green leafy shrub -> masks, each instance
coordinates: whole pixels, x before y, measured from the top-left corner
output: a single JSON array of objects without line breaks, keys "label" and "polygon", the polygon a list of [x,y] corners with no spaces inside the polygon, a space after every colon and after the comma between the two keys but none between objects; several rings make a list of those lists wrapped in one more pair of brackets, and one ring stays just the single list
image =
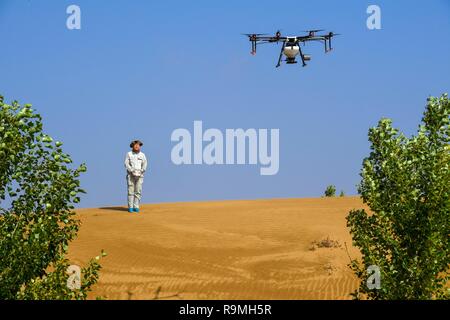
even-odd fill
[{"label": "green leafy shrub", "polygon": [[[76,237],[79,227],[79,222],[75,217],[73,204],[79,202],[79,194],[85,192],[80,188],[79,175],[87,170],[84,164],[74,170],[67,167],[72,161],[70,156],[62,151],[62,142],[54,142],[52,138],[42,132],[42,118],[32,110],[31,105],[20,106],[17,102],[7,105],[0,95],[0,275],[0,299],[56,299],[85,298],[90,287],[97,281],[99,266],[95,259],[85,268],[84,285],[76,292],[64,289],[68,276],[66,269],[68,262],[64,259],[69,242]],[[9,208],[4,208],[8,203]]]},{"label": "green leafy shrub", "polygon": [[[371,154],[364,160],[361,174],[362,180],[359,189],[362,199],[371,208],[371,214],[361,210],[352,210],[346,219],[355,244],[362,252],[362,261],[353,260],[351,266],[361,281],[359,290],[354,293],[355,297],[374,299],[425,299],[448,298],[449,265],[450,235],[450,171],[449,124],[450,104],[447,94],[439,98],[430,97],[417,136],[408,138],[392,127],[391,119],[382,119],[377,126],[369,130],[369,140],[371,144]],[[369,275],[366,270],[371,265],[377,266],[380,272],[381,289],[369,290],[366,284]]]},{"label": "green leafy shrub", "polygon": [[333,185],[329,185],[326,189],[324,193],[325,197],[335,197],[336,193],[336,187]]},{"label": "green leafy shrub", "polygon": [[[30,283],[22,286],[17,294],[16,298],[23,300],[86,300],[88,291],[91,291],[91,287],[98,282],[98,274],[101,268],[99,263],[100,255],[90,261],[90,263],[85,267],[80,269],[83,276],[80,280],[79,288],[75,289],[68,285],[68,275],[67,271],[71,265],[67,259],[62,258],[55,263],[52,271],[47,272],[44,276],[32,279]],[[106,255],[102,252],[102,256]]]}]

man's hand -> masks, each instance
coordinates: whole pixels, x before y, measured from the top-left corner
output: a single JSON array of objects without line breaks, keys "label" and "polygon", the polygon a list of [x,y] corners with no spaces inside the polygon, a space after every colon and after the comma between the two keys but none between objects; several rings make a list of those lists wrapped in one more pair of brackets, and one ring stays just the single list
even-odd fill
[{"label": "man's hand", "polygon": [[135,170],[132,172],[133,176],[138,177],[140,177],[142,175],[142,171],[140,170]]}]

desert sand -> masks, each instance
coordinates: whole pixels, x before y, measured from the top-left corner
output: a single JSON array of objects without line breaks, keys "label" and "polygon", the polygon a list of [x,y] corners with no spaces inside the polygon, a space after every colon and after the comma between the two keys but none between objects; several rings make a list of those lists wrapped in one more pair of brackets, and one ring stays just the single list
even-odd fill
[{"label": "desert sand", "polygon": [[[358,285],[358,281],[348,267],[349,257],[359,257],[358,250],[352,246],[345,218],[351,209],[365,207],[358,197],[335,198],[281,199],[266,200],[172,203],[143,205],[140,213],[128,213],[124,207],[88,209],[78,209],[77,214],[82,223],[78,237],[70,246],[69,257],[72,263],[83,265],[103,249],[107,252],[108,256],[101,260],[102,268],[99,282],[89,297],[93,299],[98,296],[108,299],[335,299],[350,299],[349,295]],[[319,248],[312,243],[329,238],[342,246]]]}]

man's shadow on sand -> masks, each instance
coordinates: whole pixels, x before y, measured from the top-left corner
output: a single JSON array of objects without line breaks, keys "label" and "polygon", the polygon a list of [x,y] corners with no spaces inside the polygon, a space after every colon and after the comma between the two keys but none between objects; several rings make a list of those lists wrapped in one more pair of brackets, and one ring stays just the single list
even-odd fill
[{"label": "man's shadow on sand", "polygon": [[128,212],[128,208],[124,207],[101,207],[98,209],[105,210],[120,211],[124,212]]}]

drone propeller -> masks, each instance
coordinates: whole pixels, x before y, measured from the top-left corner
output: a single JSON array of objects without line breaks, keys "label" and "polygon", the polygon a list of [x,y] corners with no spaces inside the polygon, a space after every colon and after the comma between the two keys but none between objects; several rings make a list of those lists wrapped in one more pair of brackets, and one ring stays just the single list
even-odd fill
[{"label": "drone propeller", "polygon": [[328,37],[332,37],[341,35],[342,34],[330,32],[327,36]]},{"label": "drone propeller", "polygon": [[[251,42],[252,44],[251,54],[254,55],[256,54],[257,44],[262,44],[266,42],[262,39],[258,39],[259,36],[265,36],[269,34],[258,33],[248,34],[249,33],[245,33],[241,35],[243,35],[247,36]],[[263,41],[265,42],[260,42]]]},{"label": "drone propeller", "polygon": [[311,33],[314,33],[324,31],[323,29],[318,29],[314,30],[305,30],[301,32]]},{"label": "drone propeller", "polygon": [[333,50],[332,45],[332,38],[335,36],[342,35],[340,34],[336,34],[332,32],[329,32],[328,35],[320,36],[321,37],[324,39],[325,51],[325,53],[327,53]]},{"label": "drone propeller", "polygon": [[318,32],[321,32],[325,30],[322,29],[317,29],[313,30],[305,30],[301,32],[309,33],[307,34],[310,36],[316,36],[314,35]]},{"label": "drone propeller", "polygon": [[250,37],[254,36],[258,36],[269,35],[266,33],[254,33],[252,34],[244,33],[241,35],[244,35]]}]

